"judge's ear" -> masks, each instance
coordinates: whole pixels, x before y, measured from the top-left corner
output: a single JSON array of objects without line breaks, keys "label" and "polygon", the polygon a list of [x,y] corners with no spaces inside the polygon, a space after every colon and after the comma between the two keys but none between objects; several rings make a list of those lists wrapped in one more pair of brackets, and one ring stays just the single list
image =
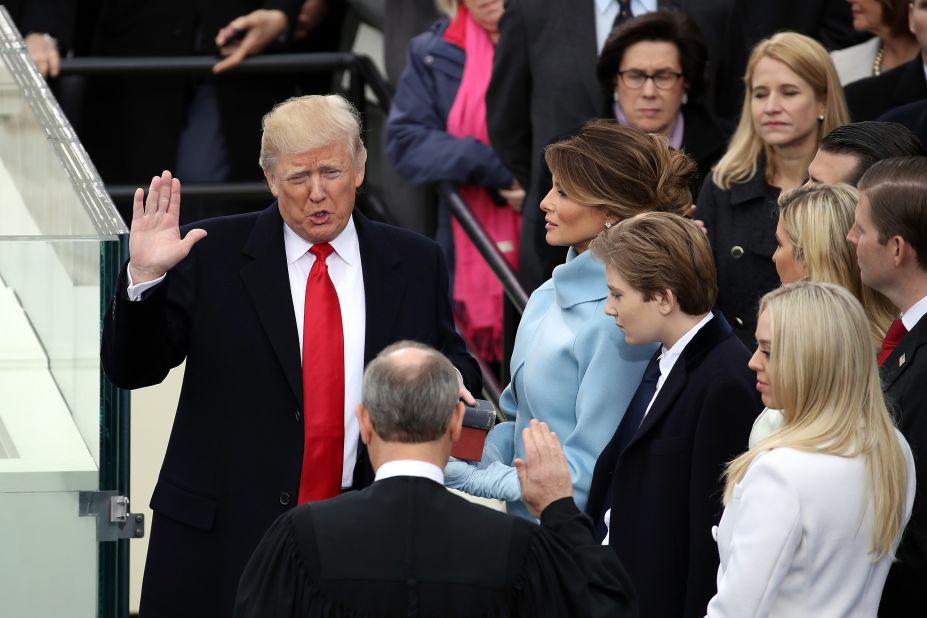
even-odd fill
[{"label": "judge's ear", "polygon": [[462,425],[465,412],[465,406],[462,402],[458,401],[455,407],[449,424],[448,431],[452,444],[458,441],[462,432]]},{"label": "judge's ear", "polygon": [[355,413],[359,423],[360,437],[364,445],[369,445],[374,432],[372,424],[367,410],[363,404],[358,404]]}]

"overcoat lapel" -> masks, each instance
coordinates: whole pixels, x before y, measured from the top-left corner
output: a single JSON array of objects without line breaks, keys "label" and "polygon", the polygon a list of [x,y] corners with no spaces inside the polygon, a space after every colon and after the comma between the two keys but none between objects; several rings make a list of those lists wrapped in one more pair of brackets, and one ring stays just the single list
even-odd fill
[{"label": "overcoat lapel", "polygon": [[391,334],[397,331],[394,327],[408,282],[402,276],[400,270],[401,259],[394,249],[376,231],[373,224],[355,210],[354,219],[360,248],[365,297],[366,323],[364,361],[366,365],[378,352],[391,343]]},{"label": "overcoat lapel", "polygon": [[243,253],[253,259],[240,270],[242,281],[283,372],[295,397],[298,408],[302,410],[303,402],[301,368],[298,334],[293,308],[283,237],[283,224],[276,201],[259,215],[251,234],[243,248]]}]

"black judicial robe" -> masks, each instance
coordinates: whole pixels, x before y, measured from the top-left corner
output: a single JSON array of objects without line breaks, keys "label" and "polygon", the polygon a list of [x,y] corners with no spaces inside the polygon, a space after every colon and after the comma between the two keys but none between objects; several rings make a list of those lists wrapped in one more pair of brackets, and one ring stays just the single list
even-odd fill
[{"label": "black judicial robe", "polygon": [[359,492],[351,492],[327,501],[307,504],[279,516],[256,549],[240,580],[235,618],[429,616],[455,617],[474,616],[594,616],[636,617],[636,601],[627,575],[612,550],[596,543],[591,522],[568,498],[553,503],[543,512],[540,525],[477,505],[449,493],[443,486],[425,478],[402,476],[382,480]]}]

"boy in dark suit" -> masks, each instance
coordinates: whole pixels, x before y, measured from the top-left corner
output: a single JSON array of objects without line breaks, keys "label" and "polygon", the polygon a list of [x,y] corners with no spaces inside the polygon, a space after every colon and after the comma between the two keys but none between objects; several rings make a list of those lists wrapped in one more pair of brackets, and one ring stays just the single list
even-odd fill
[{"label": "boy in dark suit", "polygon": [[364,371],[363,402],[357,409],[360,431],[378,475],[371,488],[303,506],[280,517],[257,548],[241,579],[235,615],[239,618],[338,616],[635,616],[634,601],[628,578],[614,554],[596,543],[590,519],[578,511],[571,497],[572,483],[557,437],[536,421],[523,432],[526,459],[516,461],[525,503],[542,525],[472,504],[446,491],[442,475],[454,441],[460,436],[464,408],[457,400],[457,376],[452,364],[432,348],[404,340],[385,349]]},{"label": "boy in dark suit", "polygon": [[639,595],[641,617],[703,616],[714,589],[719,557],[711,532],[721,516],[722,475],[725,464],[746,449],[751,426],[762,406],[748,362],[750,355],[721,314],[711,312],[718,292],[711,250],[706,237],[691,220],[665,213],[645,213],[619,223],[594,242],[593,249],[605,262],[610,297],[605,307],[631,344],[659,342],[663,345],[654,356],[616,432],[596,463],[587,510],[598,523],[604,519],[608,528],[607,540],[625,565]]}]

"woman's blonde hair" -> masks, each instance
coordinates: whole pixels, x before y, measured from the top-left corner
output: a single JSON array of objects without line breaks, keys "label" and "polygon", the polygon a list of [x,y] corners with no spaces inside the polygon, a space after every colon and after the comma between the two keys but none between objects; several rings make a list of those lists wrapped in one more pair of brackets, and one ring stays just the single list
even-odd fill
[{"label": "woman's blonde hair", "polygon": [[832,185],[811,183],[781,194],[778,201],[780,219],[785,233],[792,245],[793,257],[804,265],[808,280],[834,283],[850,291],[861,303],[868,320],[872,345],[878,350],[891,323],[897,315],[897,311],[888,299],[862,282],[857,261],[855,246],[845,239],[854,222],[855,207],[859,196],[857,189],[845,183]]},{"label": "woman's blonde hair", "polygon": [[683,153],[670,148],[665,137],[647,133],[635,127],[621,125],[612,119],[598,119],[586,122],[576,134],[545,147],[545,158],[561,189],[575,202],[582,205],[601,208],[620,221],[644,212],[659,211],[685,215],[692,205],[689,177],[696,171],[696,165]]},{"label": "woman's blonde hair", "polygon": [[803,281],[783,286],[765,295],[760,302],[760,313],[767,312],[771,336],[768,375],[770,387],[783,411],[784,425],[730,463],[726,470],[725,505],[730,502],[735,485],[742,480],[752,462],[762,453],[775,448],[786,448],[845,457],[864,456],[866,460],[868,501],[860,507],[873,506],[872,552],[881,557],[890,552],[903,527],[907,479],[905,458],[884,400],[875,359],[868,338],[868,324],[860,304],[847,290],[834,284]]},{"label": "woman's blonde hair", "polygon": [[835,128],[849,122],[849,117],[843,92],[835,67],[826,49],[812,38],[793,32],[782,32],[759,42],[752,50],[744,78],[745,92],[739,123],[726,152],[712,171],[712,182],[727,191],[733,183],[745,182],[755,176],[760,153],[765,153],[766,168],[764,172],[768,182],[772,180],[776,171],[772,148],[763,142],[755,130],[751,111],[752,83],[757,64],[762,58],[768,58],[781,62],[809,84],[817,96],[825,102],[824,120],[818,123],[817,144],[820,144],[821,138]]}]

